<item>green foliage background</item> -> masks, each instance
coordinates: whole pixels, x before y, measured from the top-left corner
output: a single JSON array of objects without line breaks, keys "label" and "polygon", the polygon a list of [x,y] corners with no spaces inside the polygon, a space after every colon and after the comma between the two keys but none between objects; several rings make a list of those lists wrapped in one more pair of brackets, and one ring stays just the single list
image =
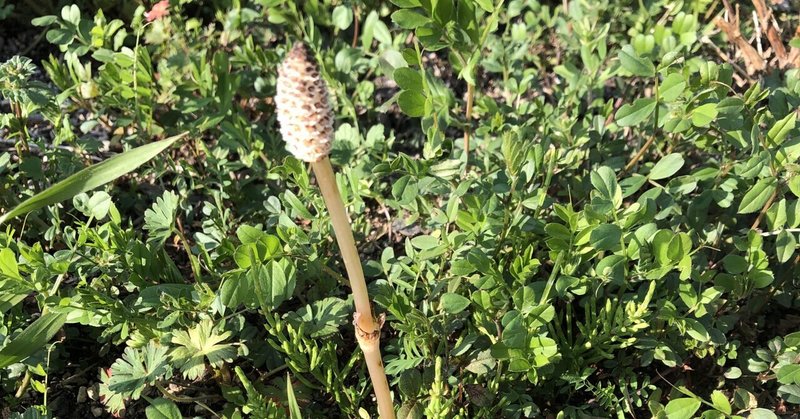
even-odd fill
[{"label": "green foliage background", "polygon": [[[33,19],[52,55],[39,63],[17,57],[0,65],[1,112],[0,205],[4,212],[93,163],[186,131],[189,135],[137,169],[133,161],[89,190],[75,189],[62,201],[5,222],[0,238],[0,401],[9,417],[75,417],[93,406],[130,417],[375,417],[371,388],[351,327],[352,304],[323,201],[305,164],[287,155],[278,132],[273,102],[278,64],[294,40],[305,40],[320,61],[338,119],[332,158],[341,192],[350,212],[376,312],[388,316],[381,341],[385,365],[400,418],[556,417],[769,418],[797,413],[800,402],[799,252],[800,140],[796,126],[800,73],[790,66],[751,75],[712,21],[725,15],[719,2],[707,0],[596,1],[404,0],[214,1],[170,0],[166,17],[145,16],[153,3],[128,12],[89,4],[69,5]],[[75,406],[76,373],[100,394]],[[789,46],[797,18],[774,10]],[[741,29],[747,39],[760,34],[745,21]]]}]

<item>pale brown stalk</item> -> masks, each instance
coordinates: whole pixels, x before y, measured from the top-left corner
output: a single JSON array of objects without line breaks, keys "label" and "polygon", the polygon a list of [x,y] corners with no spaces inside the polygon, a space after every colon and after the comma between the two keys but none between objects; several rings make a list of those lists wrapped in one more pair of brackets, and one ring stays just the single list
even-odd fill
[{"label": "pale brown stalk", "polygon": [[778,193],[777,187],[765,204],[763,206],[757,217],[751,226],[751,230],[754,230],[758,228],[762,219],[769,209],[777,197]]},{"label": "pale brown stalk", "polygon": [[380,419],[395,419],[395,413],[380,351],[380,332],[384,318],[374,319],[359,255],[355,243],[349,218],[336,183],[334,172],[328,157],[333,137],[333,116],[328,99],[328,89],[320,74],[316,61],[302,43],[296,43],[280,68],[275,100],[282,135],[287,144],[287,148],[296,158],[310,163],[329,213],[336,238],[348,276],[355,306],[354,321],[355,335],[365,358],[377,402]]},{"label": "pale brown stalk", "polygon": [[385,373],[380,351],[380,329],[383,323],[383,319],[376,321],[373,317],[369,298],[359,255],[355,243],[349,218],[339,192],[332,167],[327,156],[318,162],[310,162],[330,216],[336,238],[349,279],[356,311],[353,322],[357,339],[365,358],[377,401],[380,417],[386,419],[395,417],[388,383]]}]

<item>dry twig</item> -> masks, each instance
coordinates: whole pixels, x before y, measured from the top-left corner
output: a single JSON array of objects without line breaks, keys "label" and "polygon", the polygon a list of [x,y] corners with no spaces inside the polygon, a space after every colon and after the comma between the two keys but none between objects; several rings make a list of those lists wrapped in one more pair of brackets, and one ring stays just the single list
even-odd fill
[{"label": "dry twig", "polygon": [[766,62],[756,50],[741,34],[739,23],[740,23],[738,5],[737,6],[735,12],[728,0],[723,0],[727,13],[727,18],[731,20],[729,21],[719,16],[715,21],[716,26],[726,33],[728,39],[736,45],[742,53],[745,61],[745,66],[748,74],[753,74],[759,71],[763,71],[766,67]]},{"label": "dry twig", "polygon": [[763,0],[752,0],[760,24],[766,32],[767,38],[778,60],[780,68],[784,68],[790,63],[788,57],[787,53],[771,11],[765,4]]}]

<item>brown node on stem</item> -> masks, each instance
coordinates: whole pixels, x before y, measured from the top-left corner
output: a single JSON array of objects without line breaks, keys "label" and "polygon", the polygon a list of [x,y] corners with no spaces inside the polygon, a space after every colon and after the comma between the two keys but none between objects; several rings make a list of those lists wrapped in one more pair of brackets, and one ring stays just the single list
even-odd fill
[{"label": "brown node on stem", "polygon": [[275,101],[281,133],[286,143],[286,149],[298,159],[308,162],[316,162],[327,156],[331,150],[334,120],[328,96],[328,88],[320,74],[318,63],[303,42],[296,42],[279,68]]},{"label": "brown node on stem", "polygon": [[385,314],[381,313],[378,318],[373,318],[374,330],[368,331],[363,330],[360,326],[361,313],[355,312],[353,315],[353,323],[355,330],[357,340],[362,350],[370,350],[378,348],[381,330],[385,320]]}]

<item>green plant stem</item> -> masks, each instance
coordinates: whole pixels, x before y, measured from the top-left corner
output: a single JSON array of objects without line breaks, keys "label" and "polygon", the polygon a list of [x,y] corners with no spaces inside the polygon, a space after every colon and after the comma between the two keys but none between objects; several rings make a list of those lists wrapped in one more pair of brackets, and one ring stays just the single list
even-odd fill
[{"label": "green plant stem", "polygon": [[470,148],[470,139],[472,130],[471,121],[473,108],[474,94],[474,84],[468,83],[466,98],[465,123],[464,138],[465,166],[466,169],[468,167]]},{"label": "green plant stem", "polygon": [[[50,291],[50,296],[51,296],[55,295],[59,288],[65,276],[63,273],[58,275],[54,284]],[[72,257],[73,255],[74,257],[74,251],[73,253]]]},{"label": "green plant stem", "polygon": [[18,131],[21,146],[23,150],[19,151],[20,155],[24,154],[26,155],[30,153],[30,147],[28,141],[26,126],[26,120],[24,117],[20,103],[14,102],[10,103],[13,114],[17,120],[19,131]]},{"label": "green plant stem", "polygon": [[[43,396],[43,404],[46,410],[48,405],[49,374],[51,359],[51,354],[53,349],[59,342],[57,341],[49,345],[47,352],[46,361],[46,366],[44,380],[44,386],[45,390]],[[63,328],[61,330],[63,333]]]},{"label": "green plant stem", "polygon": [[[464,145],[465,161],[465,169],[468,168],[470,148],[470,141],[472,129],[471,126],[475,87],[474,82],[467,81],[467,89],[465,101],[466,102],[465,117]],[[473,54],[480,54],[483,49],[490,32],[497,22],[499,14],[502,9],[503,0],[499,0],[495,5],[495,10],[488,19],[485,27],[479,39],[476,50]],[[463,54],[455,48],[452,48],[453,54],[458,60],[463,72],[468,70],[469,60],[465,59]],[[471,74],[473,81],[475,76],[474,71],[470,71]]]},{"label": "green plant stem", "polygon": [[518,203],[513,211],[513,215],[510,215],[508,208],[513,200],[513,196],[519,176],[515,175],[510,188],[509,194],[504,201],[503,226],[495,249],[494,256],[496,261],[507,239],[508,231],[510,227],[509,224],[517,215],[518,210],[521,206]]},{"label": "green plant stem", "polygon": [[215,412],[202,402],[209,400],[215,400],[219,398],[219,396],[215,396],[207,397],[203,396],[199,397],[192,397],[178,396],[171,393],[160,383],[156,382],[155,386],[164,397],[169,400],[179,403],[195,403],[199,405],[215,415],[215,417],[219,417]]},{"label": "green plant stem", "polygon": [[289,368],[289,364],[284,364],[270,371],[259,377],[258,378],[259,381],[264,382],[281,372]]},{"label": "green plant stem", "polygon": [[24,56],[26,56],[38,46],[41,41],[46,35],[48,31],[47,31],[42,30],[39,34],[23,51],[19,53],[19,55]]},{"label": "green plant stem", "polygon": [[139,63],[138,56],[138,52],[140,45],[140,38],[144,28],[150,24],[148,22],[138,29],[136,33],[135,45],[133,51],[133,87],[135,110],[135,122],[137,129],[137,135],[141,135],[143,131],[141,123],[139,95],[138,90],[138,76],[137,72]]},{"label": "green plant stem", "polygon": [[177,220],[177,228],[175,230],[190,261],[190,263],[196,282],[200,283],[202,282],[200,265],[199,262],[191,250],[191,247],[183,231],[182,225],[179,217]]},{"label": "green plant stem", "polygon": [[547,192],[552,182],[552,176],[553,176],[558,157],[557,150],[554,148],[550,148],[550,159],[548,163],[547,169],[544,175],[545,177],[543,183],[540,188],[542,192],[539,199],[538,204],[537,212],[541,218],[544,216],[544,203],[547,196]]},{"label": "green plant stem", "polygon": [[564,252],[560,252],[557,257],[550,275],[547,282],[539,303],[541,305],[545,304],[549,298],[549,295],[551,291],[562,264],[564,256]]}]

